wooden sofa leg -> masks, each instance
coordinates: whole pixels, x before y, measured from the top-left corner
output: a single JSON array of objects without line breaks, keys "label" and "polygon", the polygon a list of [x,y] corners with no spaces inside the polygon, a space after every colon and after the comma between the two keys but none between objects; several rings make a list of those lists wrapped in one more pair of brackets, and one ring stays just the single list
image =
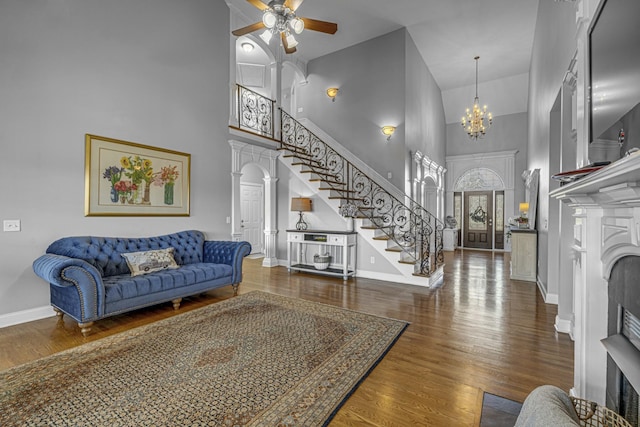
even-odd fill
[{"label": "wooden sofa leg", "polygon": [[64,312],[59,309],[55,307],[53,307],[54,312],[55,312],[58,319],[62,319],[64,315]]},{"label": "wooden sofa leg", "polygon": [[178,310],[180,306],[180,304],[182,300],[182,298],[179,298],[172,300],[174,310]]},{"label": "wooden sofa leg", "polygon": [[87,335],[90,331],[92,326],[94,323],[93,321],[89,322],[79,322],[78,325],[83,335]]},{"label": "wooden sofa leg", "polygon": [[232,285],[234,293],[234,296],[237,296],[238,295],[239,283],[236,283],[232,284]]}]

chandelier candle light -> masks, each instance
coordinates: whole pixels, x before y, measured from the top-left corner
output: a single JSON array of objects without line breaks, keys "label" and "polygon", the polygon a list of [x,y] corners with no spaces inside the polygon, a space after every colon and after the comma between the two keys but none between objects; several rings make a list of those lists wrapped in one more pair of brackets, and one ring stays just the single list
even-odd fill
[{"label": "chandelier candle light", "polygon": [[466,115],[462,117],[461,122],[462,127],[465,129],[471,139],[476,140],[480,137],[484,136],[492,123],[492,113],[487,112],[487,106],[485,105],[481,108],[479,103],[478,90],[478,62],[479,56],[475,56],[476,66],[476,90],[474,102],[472,109],[466,108]]}]

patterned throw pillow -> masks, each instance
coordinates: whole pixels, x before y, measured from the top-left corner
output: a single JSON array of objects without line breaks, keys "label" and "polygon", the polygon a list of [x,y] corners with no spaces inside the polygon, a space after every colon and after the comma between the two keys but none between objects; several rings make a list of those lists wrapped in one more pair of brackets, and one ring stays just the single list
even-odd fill
[{"label": "patterned throw pillow", "polygon": [[173,256],[174,248],[172,247],[166,249],[127,253],[122,253],[121,256],[124,257],[129,267],[132,277],[166,269],[175,269],[179,268]]}]

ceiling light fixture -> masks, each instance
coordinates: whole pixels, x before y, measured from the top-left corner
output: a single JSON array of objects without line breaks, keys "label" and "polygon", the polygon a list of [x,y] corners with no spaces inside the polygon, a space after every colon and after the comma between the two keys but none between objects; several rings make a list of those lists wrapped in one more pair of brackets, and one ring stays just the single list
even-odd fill
[{"label": "ceiling light fixture", "polygon": [[241,43],[241,45],[242,49],[246,52],[251,52],[254,48],[253,44],[252,44],[248,42],[243,42],[245,43]]},{"label": "ceiling light fixture", "polygon": [[304,29],[304,21],[297,17],[295,17],[289,21],[289,24],[291,28],[296,34],[300,34]]},{"label": "ceiling light fixture", "polygon": [[264,26],[269,29],[273,28],[276,24],[278,20],[278,19],[276,15],[272,10],[268,9],[264,12],[262,19]]},{"label": "ceiling light fixture", "polygon": [[293,34],[301,34],[305,27],[303,19],[297,17],[294,10],[285,5],[283,1],[273,1],[269,4],[269,8],[265,9],[263,14],[262,21],[264,25],[267,29],[262,37],[267,43],[266,38],[271,39],[271,37],[266,35],[267,31],[272,35],[279,35],[288,53],[293,53],[298,43]]},{"label": "ceiling light fixture", "polygon": [[271,30],[267,29],[260,35],[260,38],[267,44],[269,44],[273,34],[272,34]]},{"label": "ceiling light fixture", "polygon": [[476,140],[486,134],[486,132],[492,123],[492,113],[487,111],[487,106],[485,105],[481,108],[479,103],[478,90],[478,62],[479,56],[475,56],[476,65],[476,92],[472,109],[467,108],[465,116],[462,117],[461,124],[471,139]]},{"label": "ceiling light fixture", "polygon": [[298,44],[297,40],[296,40],[292,34],[287,31],[286,34],[286,42],[289,48],[293,48],[297,46]]}]

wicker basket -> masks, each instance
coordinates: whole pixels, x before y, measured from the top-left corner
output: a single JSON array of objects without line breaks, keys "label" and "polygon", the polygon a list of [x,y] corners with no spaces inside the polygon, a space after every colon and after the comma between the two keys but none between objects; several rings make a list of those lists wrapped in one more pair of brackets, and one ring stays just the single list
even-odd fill
[{"label": "wicker basket", "polygon": [[320,254],[316,254],[313,258],[314,267],[318,270],[325,270],[328,268],[331,261],[331,257],[329,254],[325,254],[321,255]]},{"label": "wicker basket", "polygon": [[586,427],[632,427],[632,425],[620,415],[606,407],[598,405],[597,403],[579,398],[571,397],[573,403],[581,423],[581,426]]}]

